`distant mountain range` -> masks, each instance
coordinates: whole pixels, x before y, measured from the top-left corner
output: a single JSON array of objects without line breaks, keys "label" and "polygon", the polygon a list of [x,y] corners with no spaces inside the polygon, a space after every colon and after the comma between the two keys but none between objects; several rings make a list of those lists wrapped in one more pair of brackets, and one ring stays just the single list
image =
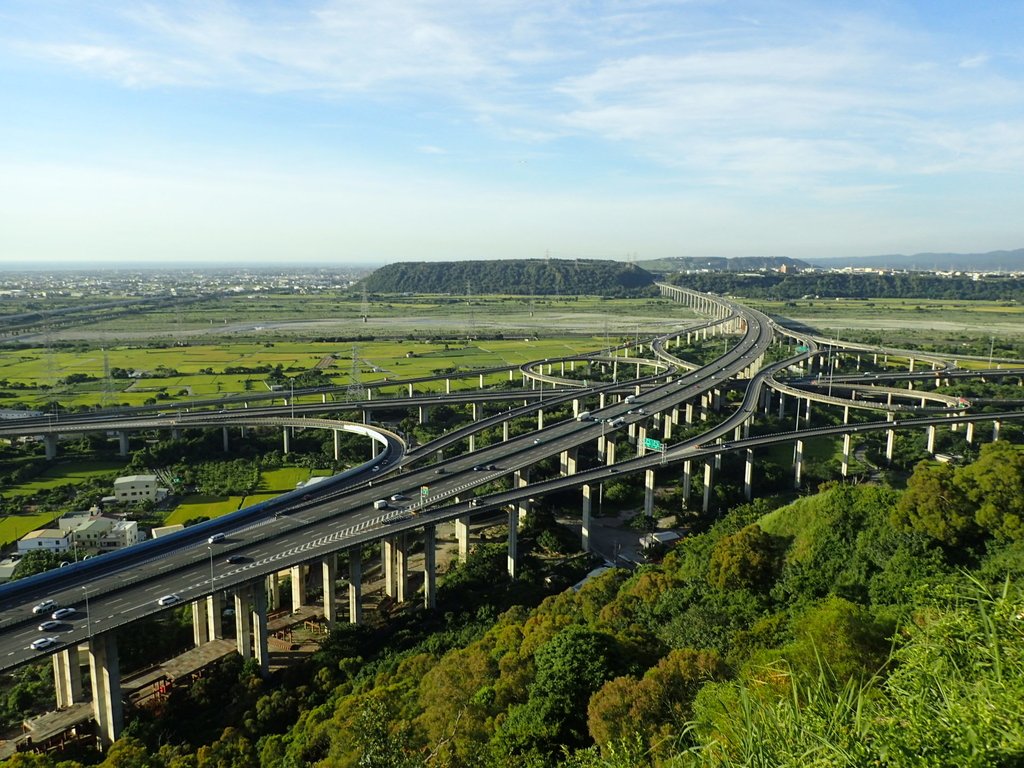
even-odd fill
[{"label": "distant mountain range", "polygon": [[814,266],[822,268],[841,268],[845,267],[864,268],[872,267],[935,271],[971,271],[975,270],[988,271],[1024,271],[1024,248],[1019,249],[993,251],[982,253],[920,253],[911,255],[901,254],[840,258],[821,258],[810,261]]}]

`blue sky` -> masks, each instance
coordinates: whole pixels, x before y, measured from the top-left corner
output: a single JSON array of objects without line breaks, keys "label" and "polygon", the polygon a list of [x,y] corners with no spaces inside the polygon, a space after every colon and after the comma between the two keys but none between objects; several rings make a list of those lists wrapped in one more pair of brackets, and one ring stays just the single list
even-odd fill
[{"label": "blue sky", "polygon": [[0,12],[0,266],[53,260],[72,263],[340,263],[485,258],[785,255],[802,258],[930,251],[980,251],[1024,246],[1024,2],[973,2],[678,0],[364,2],[2,0]]}]

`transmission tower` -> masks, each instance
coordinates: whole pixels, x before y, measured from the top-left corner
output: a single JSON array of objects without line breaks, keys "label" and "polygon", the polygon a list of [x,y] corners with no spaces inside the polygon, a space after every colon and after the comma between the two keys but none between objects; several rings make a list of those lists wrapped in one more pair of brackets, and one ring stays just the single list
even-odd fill
[{"label": "transmission tower", "polygon": [[361,310],[362,320],[364,323],[368,322],[369,310],[368,293],[365,284],[362,289],[362,297]]},{"label": "transmission tower", "polygon": [[111,377],[109,359],[109,353],[103,348],[103,388],[101,394],[101,407],[106,407],[110,404],[113,388],[113,381]]},{"label": "transmission tower", "polygon": [[350,372],[350,381],[346,391],[347,400],[359,400],[363,399],[364,393],[364,389],[361,383],[361,376],[360,363],[358,355],[358,346],[353,344],[352,351],[352,358]]}]

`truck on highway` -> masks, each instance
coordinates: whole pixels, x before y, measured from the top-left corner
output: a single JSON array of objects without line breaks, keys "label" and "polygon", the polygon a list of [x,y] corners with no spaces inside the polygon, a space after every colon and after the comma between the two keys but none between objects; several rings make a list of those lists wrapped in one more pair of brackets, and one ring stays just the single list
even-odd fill
[{"label": "truck on highway", "polygon": [[589,420],[592,414],[588,411],[583,411],[577,415],[576,420],[581,421]]},{"label": "truck on highway", "polygon": [[624,399],[623,403],[629,404],[633,403],[636,399],[636,395],[630,394],[632,395],[627,395]]},{"label": "truck on highway", "polygon": [[388,507],[388,501],[385,499],[381,499],[374,502],[373,507],[378,510],[385,509]]},{"label": "truck on highway", "polygon": [[609,427],[614,429],[619,427],[626,423],[624,417],[617,417],[609,422]]}]

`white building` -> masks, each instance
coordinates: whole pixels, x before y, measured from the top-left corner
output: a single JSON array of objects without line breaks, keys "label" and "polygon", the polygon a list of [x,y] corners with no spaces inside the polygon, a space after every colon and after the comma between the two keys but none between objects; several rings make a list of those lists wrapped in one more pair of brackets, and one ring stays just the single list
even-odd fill
[{"label": "white building", "polygon": [[114,497],[118,502],[126,503],[136,502],[149,499],[159,501],[167,495],[167,489],[158,487],[158,479],[156,475],[132,475],[117,478],[114,482]]},{"label": "white building", "polygon": [[133,545],[144,540],[144,533],[140,531],[136,521],[123,520],[96,515],[83,520],[70,531],[72,546],[80,550],[96,552],[108,551]]},{"label": "white building", "polygon": [[17,547],[18,553],[23,554],[33,551],[67,552],[71,545],[71,536],[70,532],[57,529],[42,529],[29,532],[18,541]]}]

